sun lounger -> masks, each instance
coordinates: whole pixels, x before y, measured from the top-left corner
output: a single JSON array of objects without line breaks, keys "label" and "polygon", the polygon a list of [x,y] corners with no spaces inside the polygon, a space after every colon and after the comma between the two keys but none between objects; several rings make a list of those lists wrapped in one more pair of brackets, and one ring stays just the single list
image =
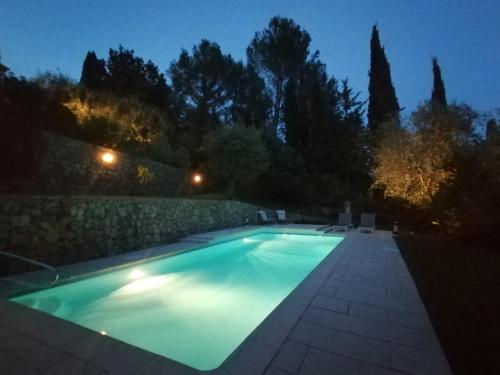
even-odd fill
[{"label": "sun lounger", "polygon": [[286,215],[286,211],[284,210],[276,210],[277,220],[280,223],[286,223],[287,221]]},{"label": "sun lounger", "polygon": [[373,233],[375,230],[375,214],[367,213],[362,213],[361,215],[361,219],[360,224],[358,227],[358,231],[361,232],[368,232]]},{"label": "sun lounger", "polygon": [[353,228],[352,221],[352,214],[350,213],[339,213],[338,218],[338,223],[325,231],[325,233],[326,233],[334,231],[342,230],[346,232],[350,229]]},{"label": "sun lounger", "polygon": [[267,213],[263,210],[258,210],[257,212],[259,221],[264,224],[270,224],[275,222],[274,220],[270,219],[267,215]]}]

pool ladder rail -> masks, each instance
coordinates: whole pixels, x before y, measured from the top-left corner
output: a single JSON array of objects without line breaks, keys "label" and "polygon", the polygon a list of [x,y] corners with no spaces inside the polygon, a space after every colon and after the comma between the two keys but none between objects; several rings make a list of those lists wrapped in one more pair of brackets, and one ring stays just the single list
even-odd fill
[{"label": "pool ladder rail", "polygon": [[[58,270],[54,267],[39,261],[25,257],[9,252],[4,251],[0,251],[0,256],[4,256],[29,263],[36,266],[43,268],[50,271],[54,274],[53,278],[48,282],[49,286],[55,285],[59,279],[59,274]],[[30,287],[40,288],[40,285],[26,281],[10,277],[9,278],[5,277],[0,277],[0,281],[2,279],[11,282],[25,286]]]}]

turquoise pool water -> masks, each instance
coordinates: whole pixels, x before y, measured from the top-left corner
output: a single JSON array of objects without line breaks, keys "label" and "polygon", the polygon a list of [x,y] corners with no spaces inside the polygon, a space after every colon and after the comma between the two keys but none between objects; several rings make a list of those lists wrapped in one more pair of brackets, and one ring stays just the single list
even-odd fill
[{"label": "turquoise pool water", "polygon": [[150,262],[131,268],[112,272],[72,283],[17,297],[13,301],[51,314],[201,370],[210,370],[218,367],[290,292],[341,242],[342,237],[288,234],[260,233],[247,237],[241,238]]}]

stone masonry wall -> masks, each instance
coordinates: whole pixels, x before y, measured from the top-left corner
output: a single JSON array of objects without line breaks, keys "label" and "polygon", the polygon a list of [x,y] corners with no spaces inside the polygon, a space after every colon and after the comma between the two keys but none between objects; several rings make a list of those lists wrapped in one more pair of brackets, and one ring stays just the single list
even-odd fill
[{"label": "stone masonry wall", "polygon": [[[183,173],[181,169],[147,159],[135,157],[119,152],[51,133],[41,132],[39,166],[34,191],[44,194],[83,194],[169,196],[177,196],[183,179]],[[146,167],[155,175],[148,183],[141,183],[138,174],[138,166]],[[105,164],[101,158],[104,153],[111,151],[114,157],[113,163]]]},{"label": "stone masonry wall", "polygon": [[235,201],[215,201],[207,200],[127,197],[71,196],[0,196],[0,249],[56,265],[66,264],[152,246],[174,242],[187,235],[230,227],[244,225],[247,216],[251,225],[256,222],[256,206]]}]

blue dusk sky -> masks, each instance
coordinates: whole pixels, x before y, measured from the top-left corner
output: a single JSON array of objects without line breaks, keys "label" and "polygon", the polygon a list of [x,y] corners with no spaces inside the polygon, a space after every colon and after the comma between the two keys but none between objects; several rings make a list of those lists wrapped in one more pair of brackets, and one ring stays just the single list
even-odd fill
[{"label": "blue dusk sky", "polygon": [[347,0],[255,1],[233,0],[166,0],[118,1],[66,0],[2,0],[0,6],[0,39],[1,61],[17,75],[29,77],[48,70],[60,72],[79,80],[83,60],[88,50],[93,50],[101,57],[106,57],[110,47],[115,48],[121,44],[146,60],[151,59],[164,72],[184,47],[189,50],[203,38],[217,42],[225,52],[237,59],[246,59],[245,51],[255,32],[264,29],[272,16],[278,15],[291,18],[311,34],[313,50],[319,49],[330,75],[340,78],[348,78],[355,90],[360,91],[363,99],[367,98],[369,59],[369,43],[372,25],[376,22],[391,66],[393,82],[401,105],[410,111],[430,96],[432,85],[431,57],[438,56],[449,100],[467,103],[482,111],[500,107],[500,0],[373,0],[367,1]]}]

